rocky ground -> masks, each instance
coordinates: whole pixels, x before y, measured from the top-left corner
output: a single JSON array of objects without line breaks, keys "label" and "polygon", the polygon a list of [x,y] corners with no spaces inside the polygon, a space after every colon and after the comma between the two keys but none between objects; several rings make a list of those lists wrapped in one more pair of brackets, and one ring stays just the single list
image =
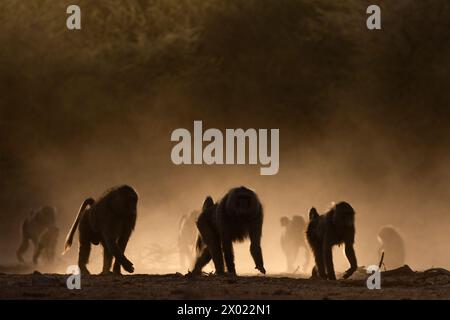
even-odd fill
[{"label": "rocky ground", "polygon": [[0,299],[450,299],[450,272],[443,269],[433,269],[423,272],[414,272],[406,266],[404,268],[381,273],[381,290],[369,290],[366,285],[367,274],[361,270],[353,275],[352,279],[333,281],[313,280],[283,275],[224,277],[209,275],[193,278],[186,277],[180,274],[150,275],[105,276],[95,275],[81,277],[81,290],[69,290],[66,285],[68,275],[52,274],[43,274],[36,272],[29,274],[0,274]]}]

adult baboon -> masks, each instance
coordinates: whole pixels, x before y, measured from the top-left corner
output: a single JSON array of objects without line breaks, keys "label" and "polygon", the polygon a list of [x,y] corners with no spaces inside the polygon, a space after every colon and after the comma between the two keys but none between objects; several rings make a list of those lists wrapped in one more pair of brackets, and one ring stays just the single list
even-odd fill
[{"label": "adult baboon", "polygon": [[345,244],[345,253],[351,267],[344,273],[343,278],[345,279],[351,276],[357,270],[357,260],[353,246],[354,242],[355,230],[354,220],[355,212],[353,208],[347,202],[341,202],[334,205],[327,213],[320,215],[314,207],[310,210],[309,217],[310,221],[307,228],[307,238],[314,255],[316,264],[312,273],[312,277],[319,277],[323,279],[336,280],[333,262],[332,249],[334,245]]},{"label": "adult baboon", "polygon": [[33,261],[36,263],[39,256],[39,246],[40,240],[42,236],[46,232],[48,228],[53,227],[55,223],[56,210],[50,206],[45,206],[43,207],[31,212],[29,216],[25,219],[22,225],[21,243],[16,253],[17,257],[20,262],[24,262],[23,255],[27,250],[29,246],[30,240],[33,244],[34,249],[33,256]]},{"label": "adult baboon", "polygon": [[245,187],[239,187],[230,190],[219,203],[214,203],[211,197],[207,197],[203,205],[202,211],[197,221],[197,226],[199,231],[199,235],[197,241],[197,258],[192,274],[201,274],[202,268],[212,259],[215,266],[216,274],[225,274],[224,257],[228,273],[235,275],[236,273],[234,261],[233,242],[238,241],[240,242],[249,237],[251,242],[250,251],[256,265],[256,269],[265,274],[262,252],[260,242],[262,233],[263,215],[263,211],[262,206],[255,192]]},{"label": "adult baboon", "polygon": [[310,254],[309,249],[306,243],[305,234],[306,224],[305,220],[302,216],[294,215],[291,220],[287,217],[282,217],[280,220],[281,225],[285,228],[285,230],[281,237],[281,246],[284,253],[286,257],[287,265],[287,272],[291,273],[295,271],[295,263],[297,259],[300,248],[304,248],[305,252],[305,260],[303,264],[303,270],[305,270],[309,263],[310,258]]},{"label": "adult baboon", "polygon": [[109,190],[100,198],[96,202],[91,198],[86,199],[81,206],[75,221],[72,226],[67,236],[65,246],[65,252],[70,248],[74,234],[77,228],[79,229],[79,253],[78,264],[82,274],[90,274],[86,266],[89,258],[91,248],[91,244],[97,245],[101,243],[104,250],[103,270],[101,274],[110,274],[113,256],[115,259],[113,270],[114,274],[121,274],[120,267],[122,266],[126,271],[130,273],[134,272],[133,264],[128,260],[124,254],[129,238],[135,226],[137,213],[137,206],[138,196],[135,190],[131,186],[123,185]]},{"label": "adult baboon", "polygon": [[385,226],[380,229],[377,237],[380,244],[379,251],[380,256],[384,251],[384,257],[383,261],[386,269],[393,269],[401,267],[405,264],[405,249],[404,242],[401,236],[397,230],[392,226]]},{"label": "adult baboon", "polygon": [[195,247],[195,240],[197,235],[196,220],[199,213],[196,209],[189,214],[184,214],[181,218],[179,223],[178,236],[178,247],[179,251],[180,265],[184,268],[192,263],[193,254]]}]

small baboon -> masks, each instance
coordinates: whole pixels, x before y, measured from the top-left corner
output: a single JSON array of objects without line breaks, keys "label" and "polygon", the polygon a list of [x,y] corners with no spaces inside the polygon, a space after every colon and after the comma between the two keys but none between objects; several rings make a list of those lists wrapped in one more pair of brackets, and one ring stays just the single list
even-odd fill
[{"label": "small baboon", "polygon": [[354,221],[355,211],[347,202],[341,202],[334,205],[327,213],[320,215],[314,207],[310,210],[309,215],[310,220],[307,229],[307,239],[313,252],[315,259],[315,266],[312,273],[312,278],[319,277],[323,279],[336,280],[333,262],[332,249],[334,245],[345,244],[345,253],[351,267],[344,273],[343,278],[345,279],[351,276],[357,270],[357,261],[353,245],[354,245],[355,229]]},{"label": "small baboon", "polygon": [[400,234],[394,227],[390,226],[385,226],[380,229],[377,237],[380,244],[379,251],[380,258],[384,251],[384,255],[383,262],[387,270],[388,269],[393,269],[404,266],[405,262],[405,249],[404,242]]},{"label": "small baboon", "polygon": [[291,220],[287,217],[282,217],[280,220],[281,226],[285,227],[285,230],[281,237],[281,245],[284,255],[285,253],[287,264],[287,272],[291,273],[296,271],[295,263],[297,259],[300,248],[304,248],[305,252],[305,260],[303,264],[303,270],[305,270],[309,263],[310,258],[310,254],[309,249],[306,243],[305,235],[306,223],[305,219],[302,216],[294,215]]},{"label": "small baboon", "polygon": [[[56,211],[53,207],[49,206],[45,206],[41,208],[31,212],[29,216],[25,219],[22,225],[21,243],[18,250],[16,254],[19,261],[23,263],[24,262],[23,255],[27,250],[29,246],[30,240],[33,244],[34,249],[33,256],[33,262],[37,263],[39,256],[43,249],[46,243],[45,239],[41,239],[48,229],[54,227],[55,221]],[[40,249],[38,248],[43,247]]]},{"label": "small baboon", "polygon": [[65,253],[71,246],[75,231],[79,228],[79,253],[78,264],[82,274],[90,274],[86,266],[89,258],[91,248],[91,244],[97,245],[101,243],[103,247],[104,251],[103,269],[102,274],[110,274],[113,256],[115,259],[113,271],[116,275],[121,273],[121,265],[128,273],[133,273],[134,269],[133,264],[128,260],[124,254],[127,244],[136,223],[138,194],[131,186],[123,185],[109,190],[100,198],[96,202],[91,198],[86,199],[81,206],[75,221],[72,226],[67,236],[65,246]]},{"label": "small baboon", "polygon": [[195,242],[197,234],[196,222],[199,212],[195,210],[188,214],[184,214],[181,218],[179,223],[178,236],[178,247],[179,251],[180,265],[184,268],[192,263],[193,254],[195,247]]},{"label": "small baboon", "polygon": [[192,274],[201,274],[202,268],[212,259],[215,266],[216,274],[220,275],[225,273],[224,258],[228,274],[236,275],[234,260],[233,242],[238,241],[240,242],[249,237],[251,242],[250,251],[255,263],[256,267],[261,273],[265,274],[262,252],[260,243],[262,234],[263,214],[262,206],[255,192],[245,187],[239,187],[230,190],[218,203],[214,203],[211,197],[207,197],[203,205],[202,211],[197,221],[197,225],[199,232],[196,245],[197,251],[197,259]]}]

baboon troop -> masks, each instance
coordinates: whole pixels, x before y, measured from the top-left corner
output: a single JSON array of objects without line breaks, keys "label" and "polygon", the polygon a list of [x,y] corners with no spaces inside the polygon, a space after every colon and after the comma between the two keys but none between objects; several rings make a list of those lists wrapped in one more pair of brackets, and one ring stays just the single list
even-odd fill
[{"label": "baboon troop", "polygon": [[[204,201],[201,211],[194,210],[179,219],[177,241],[180,267],[193,266],[188,275],[192,276],[201,275],[204,267],[212,260],[217,275],[229,274],[236,275],[235,259],[233,247],[233,243],[250,239],[250,253],[257,271],[266,274],[261,246],[262,230],[264,217],[262,205],[255,191],[243,186],[229,189],[223,198],[215,203],[209,195]],[[127,245],[136,223],[137,213],[138,194],[131,186],[121,185],[107,190],[99,199],[88,198],[83,201],[76,217],[67,235],[64,248],[64,253],[70,249],[77,229],[79,233],[78,265],[82,274],[90,274],[87,267],[92,245],[103,245],[103,266],[101,274],[121,274],[121,268],[130,273],[134,272],[133,263],[124,255]],[[286,260],[287,273],[295,273],[300,267],[297,261],[301,248],[306,252],[301,271],[305,271],[309,263],[312,251],[315,264],[311,274],[311,279],[336,280],[332,251],[334,246],[344,244],[346,256],[350,265],[343,275],[344,280],[349,277],[358,269],[357,260],[354,248],[355,234],[355,210],[348,202],[338,202],[323,214],[319,214],[313,206],[310,210],[308,223],[301,215],[284,216],[279,219],[283,230],[280,240],[281,248]],[[59,231],[55,224],[56,210],[50,206],[45,206],[31,212],[22,223],[21,242],[16,254],[19,261],[24,262],[23,256],[32,242],[34,248],[33,255],[34,264],[41,262],[49,264],[55,260]],[[386,269],[392,269],[403,266],[405,262],[405,247],[402,237],[393,226],[384,226],[379,231],[377,237],[380,244],[378,252]]]},{"label": "baboon troop", "polygon": [[318,278],[332,280],[336,280],[336,277],[333,262],[332,249],[334,245],[344,244],[346,256],[350,264],[350,268],[344,273],[343,278],[345,279],[351,276],[357,270],[357,261],[354,249],[355,228],[354,221],[355,212],[351,205],[345,202],[341,202],[334,205],[327,213],[320,216],[314,206],[309,213],[309,221],[306,234],[315,259],[315,266],[312,273],[312,278]]},{"label": "baboon troop", "polygon": [[37,264],[40,257],[42,257],[46,263],[52,262],[54,258],[54,254],[58,236],[58,229],[55,225],[56,211],[52,206],[45,206],[31,212],[27,218],[23,221],[21,231],[21,243],[16,253],[18,261],[22,263],[24,262],[23,255],[28,249],[30,242],[33,244],[33,263]]},{"label": "baboon troop", "polygon": [[251,243],[250,248],[250,252],[256,265],[255,268],[265,275],[266,271],[264,267],[261,245],[263,217],[263,208],[255,192],[245,187],[240,187],[231,189],[219,202],[215,203],[211,197],[207,197],[204,202],[203,207],[197,222],[199,233],[196,246],[197,250],[197,257],[192,274],[196,275],[201,274],[203,268],[212,258],[215,268],[216,274],[220,275],[225,273],[225,264],[226,270],[229,274],[236,275],[234,259],[233,244],[236,241],[241,242],[249,237]]},{"label": "baboon troop", "polygon": [[91,249],[91,244],[97,245],[101,243],[103,247],[103,267],[102,274],[110,274],[113,256],[114,262],[113,270],[114,274],[120,274],[122,266],[128,273],[134,273],[134,268],[132,263],[124,254],[128,241],[134,229],[136,221],[138,195],[132,187],[124,185],[109,190],[101,197],[97,201],[91,198],[85,199],[80,208],[76,218],[67,236],[65,244],[65,252],[71,247],[75,231],[79,229],[79,252],[78,265],[82,274],[90,274],[86,266],[87,265]]},{"label": "baboon troop", "polygon": [[178,232],[178,248],[179,252],[180,266],[184,268],[192,263],[191,262],[195,248],[195,242],[197,235],[196,221],[199,213],[196,209],[189,214],[184,214],[181,218],[179,223]]},{"label": "baboon troop", "polygon": [[295,272],[298,268],[295,264],[297,260],[298,254],[300,249],[303,248],[305,252],[305,261],[304,259],[302,270],[305,270],[309,263],[310,257],[310,253],[305,239],[306,221],[302,216],[294,215],[291,219],[285,216],[280,219],[280,223],[283,228],[284,226],[284,231],[281,237],[281,247],[284,254],[286,258],[287,266],[287,272],[291,273]]},{"label": "baboon troop", "polygon": [[400,234],[394,227],[390,226],[385,226],[380,229],[377,237],[380,244],[379,251],[380,258],[384,252],[383,261],[384,265],[386,269],[393,269],[401,267],[405,264],[405,248],[403,240]]}]

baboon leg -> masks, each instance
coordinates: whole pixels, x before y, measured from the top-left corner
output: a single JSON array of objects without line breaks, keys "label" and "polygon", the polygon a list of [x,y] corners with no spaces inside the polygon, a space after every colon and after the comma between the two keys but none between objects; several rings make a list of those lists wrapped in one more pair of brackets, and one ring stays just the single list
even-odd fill
[{"label": "baboon leg", "polygon": [[104,244],[103,245],[103,266],[102,273],[100,274],[107,275],[111,273],[110,271],[112,264],[112,255]]},{"label": "baboon leg", "polygon": [[[129,238],[130,235],[126,235],[119,238],[118,243],[119,250],[124,254]],[[117,259],[115,259],[113,270],[114,273],[120,275],[121,273],[121,265]]]},{"label": "baboon leg", "polygon": [[119,263],[127,272],[132,273],[134,272],[134,268],[132,262],[128,260],[121,250],[115,240],[107,235],[104,232],[103,236],[103,240],[106,245],[106,246],[110,253],[114,256],[115,260],[115,263]]},{"label": "baboon leg", "polygon": [[37,264],[37,260],[40,254],[39,245],[39,241],[37,237],[32,237],[31,240],[33,244],[33,263]]},{"label": "baboon leg", "polygon": [[336,280],[336,279],[333,262],[332,250],[332,246],[329,242],[325,240],[324,243],[323,252],[324,262],[326,267],[326,271],[327,279],[332,280]]},{"label": "baboon leg", "polygon": [[328,278],[326,276],[324,262],[323,252],[322,248],[316,248],[314,251],[315,262],[315,266],[312,273],[312,278],[316,277],[320,277],[320,278],[324,279]]},{"label": "baboon leg", "polygon": [[91,241],[94,236],[91,231],[87,223],[87,219],[81,222],[79,226],[79,251],[78,264],[81,274],[90,274],[90,273],[86,266],[88,264],[91,248]]},{"label": "baboon leg", "polygon": [[91,249],[91,245],[90,241],[84,239],[80,239],[79,250],[78,266],[79,266],[81,274],[90,274],[90,273],[86,266],[88,262]]},{"label": "baboon leg", "polygon": [[214,231],[207,223],[203,223],[199,221],[198,224],[198,228],[203,242],[206,246],[210,253],[215,266],[216,274],[224,274],[224,264],[222,250],[220,241],[218,235]]},{"label": "baboon leg", "polygon": [[345,245],[345,253],[348,260],[350,264],[350,268],[344,273],[343,278],[346,279],[352,275],[357,269],[357,261],[353,245],[353,241],[351,242],[347,242]]},{"label": "baboon leg", "polygon": [[212,257],[209,250],[205,245],[203,248],[201,248],[198,256],[196,260],[194,268],[192,272],[193,274],[197,275],[201,274],[201,272],[204,266],[205,266],[211,261]]},{"label": "baboon leg", "polygon": [[222,240],[222,247],[224,255],[226,265],[227,269],[228,272],[235,275],[236,273],[234,259],[234,254],[233,249],[232,240],[228,238]]},{"label": "baboon leg", "polygon": [[252,227],[249,231],[250,242],[251,242],[250,248],[250,252],[251,254],[257,269],[262,273],[265,274],[265,270],[263,260],[262,252],[260,243],[262,231],[262,222]]},{"label": "baboon leg", "polygon": [[38,259],[40,255],[41,255],[44,250],[44,244],[41,242],[39,242],[39,246],[38,244],[37,248],[34,253],[33,258],[33,263],[36,264],[38,263]]},{"label": "baboon leg", "polygon": [[23,235],[21,243],[18,250],[17,251],[16,256],[17,254],[17,259],[22,263],[24,262],[23,255],[27,250],[29,246],[29,239],[24,236]]}]

